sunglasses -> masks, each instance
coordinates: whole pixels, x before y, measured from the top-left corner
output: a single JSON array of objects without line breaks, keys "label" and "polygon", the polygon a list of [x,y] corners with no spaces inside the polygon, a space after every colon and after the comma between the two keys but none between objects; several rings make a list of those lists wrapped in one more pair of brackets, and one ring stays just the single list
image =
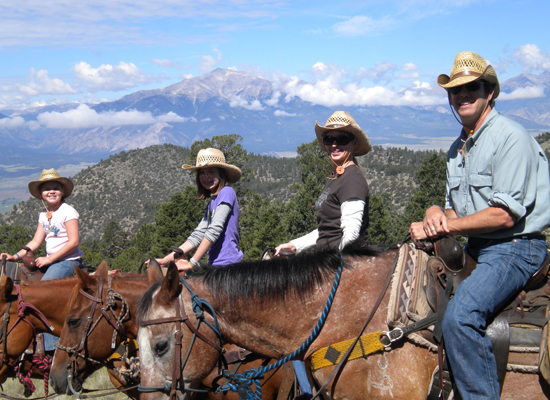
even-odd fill
[{"label": "sunglasses", "polygon": [[474,81],[467,84],[455,87],[450,88],[449,91],[452,95],[456,95],[458,94],[464,89],[469,92],[475,92],[479,90],[483,85],[483,81]]},{"label": "sunglasses", "polygon": [[355,139],[355,136],[351,135],[341,135],[335,136],[325,135],[327,136],[323,136],[322,140],[324,145],[332,145],[335,141],[337,145],[344,146],[348,144]]}]

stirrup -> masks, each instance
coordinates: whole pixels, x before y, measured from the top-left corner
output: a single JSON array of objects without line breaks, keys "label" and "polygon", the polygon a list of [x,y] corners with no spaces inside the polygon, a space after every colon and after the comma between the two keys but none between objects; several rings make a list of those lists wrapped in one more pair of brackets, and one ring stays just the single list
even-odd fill
[{"label": "stirrup", "polygon": [[453,383],[451,377],[450,372],[444,369],[443,372],[443,384],[442,388],[444,393],[441,393],[441,389],[439,373],[439,366],[436,366],[433,373],[431,378],[427,400],[460,400],[460,396],[455,396],[455,392],[456,388]]}]

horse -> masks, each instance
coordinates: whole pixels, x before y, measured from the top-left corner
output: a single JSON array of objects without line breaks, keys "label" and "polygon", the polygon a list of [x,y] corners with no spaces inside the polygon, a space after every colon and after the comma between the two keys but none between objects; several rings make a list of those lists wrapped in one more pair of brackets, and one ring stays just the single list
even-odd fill
[{"label": "horse", "polygon": [[[120,320],[120,329],[124,334],[116,334],[116,347],[124,337],[135,340],[138,331],[136,313],[138,301],[152,283],[163,278],[163,274],[156,263],[151,262],[147,275],[141,274],[127,274],[115,275],[109,283],[105,283],[106,273],[102,268],[97,270],[95,276],[90,276],[76,269],[78,283],[74,289],[68,307],[66,322],[62,330],[58,345],[59,349],[56,353],[51,370],[52,388],[59,394],[72,394],[69,387],[70,383],[76,392],[80,390],[85,379],[103,365],[103,361],[112,353],[111,343],[116,328],[103,317],[98,306],[92,314],[93,303],[105,299],[104,304],[107,303],[108,291],[117,294],[117,304],[114,308],[119,312],[124,302],[129,311],[127,316]],[[266,399],[272,399],[278,390],[281,380],[280,374],[274,374],[265,387]],[[212,371],[209,378],[205,379],[205,386],[211,385],[213,379],[217,377],[217,371]],[[88,316],[94,328],[87,331],[85,322]],[[237,346],[227,346],[227,352],[240,351]],[[229,400],[237,400],[239,396],[233,395],[225,398]],[[102,293],[98,293],[101,279],[103,278]],[[219,398],[209,392],[208,397],[214,400]],[[78,356],[78,346],[81,342],[81,356]],[[132,398],[137,396],[136,390],[131,390]],[[256,361],[251,365],[258,366],[262,361]],[[72,381],[67,373],[70,366]],[[244,357],[240,357],[248,365]]]},{"label": "horse", "polygon": [[[36,334],[46,332],[59,336],[66,318],[66,302],[70,297],[77,281],[75,277],[27,283],[17,286],[9,276],[5,275],[0,280],[0,311],[4,316],[6,327],[2,334],[2,341],[0,345],[0,383],[4,382],[9,377],[15,377],[15,371],[14,366],[18,365],[22,355],[34,342]],[[49,373],[49,365],[46,371],[35,368],[30,378],[44,378],[44,372]],[[116,375],[110,369],[109,376],[114,386],[120,386],[120,382],[116,379]],[[32,366],[28,361],[21,369],[21,373],[26,374]],[[23,318],[19,319],[19,311],[23,312]],[[19,287],[19,296],[16,288]],[[6,309],[9,303],[9,310]],[[45,319],[41,318],[40,313]]]},{"label": "horse", "polygon": [[[368,314],[374,314],[364,333],[388,330],[386,317],[390,293],[385,293],[378,309],[374,308],[375,300],[380,296],[397,253],[396,249],[374,249],[370,247],[359,246],[344,249],[344,253],[322,252],[260,262],[243,262],[220,269],[203,266],[190,274],[186,282],[190,290],[182,287],[174,266],[170,266],[163,282],[151,286],[142,299],[139,312],[140,324],[138,338],[141,354],[141,385],[146,390],[139,399],[164,399],[169,388],[171,398],[189,399],[191,391],[211,369],[220,355],[215,345],[218,335],[222,341],[234,343],[265,357],[281,359],[293,354],[297,359],[308,359],[313,353],[330,345],[352,339],[361,334]],[[348,361],[327,386],[321,386],[330,378],[335,366],[328,366],[311,372],[316,387],[324,387],[320,394],[326,399],[388,399],[426,400],[432,374],[438,363],[437,354],[408,340],[391,343],[390,348]],[[501,399],[550,399],[549,386],[537,375],[512,372],[506,376]],[[197,330],[200,335],[183,325],[185,319],[195,328],[199,319],[193,311],[198,299],[209,304],[213,311],[204,313],[204,319],[214,327],[214,312],[219,326],[219,333],[203,323]],[[301,351],[295,352],[316,328],[316,324],[325,311],[328,298],[332,306],[322,327],[313,341]],[[337,289],[334,294],[335,276],[341,275]],[[175,336],[176,326],[181,326],[181,331]],[[182,368],[180,377],[176,368]]]}]

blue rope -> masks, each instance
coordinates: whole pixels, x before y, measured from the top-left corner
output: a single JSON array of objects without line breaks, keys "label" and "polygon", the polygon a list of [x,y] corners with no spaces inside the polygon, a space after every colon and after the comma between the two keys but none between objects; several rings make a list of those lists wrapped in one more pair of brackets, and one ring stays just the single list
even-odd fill
[{"label": "blue rope", "polygon": [[[339,285],[343,266],[343,259],[341,255],[341,261],[336,273],[335,279],[328,298],[319,321],[306,341],[295,351],[291,354],[271,365],[257,369],[252,369],[244,371],[240,373],[233,374],[226,370],[222,371],[221,375],[226,378],[230,382],[217,388],[215,392],[217,394],[228,391],[233,391],[238,392],[241,399],[246,400],[261,400],[262,397],[260,380],[263,379],[265,373],[280,367],[285,363],[295,358],[307,349],[310,345],[318,336],[325,322],[331,308],[333,300]],[[254,383],[256,390],[254,394],[251,390],[250,387]]]}]

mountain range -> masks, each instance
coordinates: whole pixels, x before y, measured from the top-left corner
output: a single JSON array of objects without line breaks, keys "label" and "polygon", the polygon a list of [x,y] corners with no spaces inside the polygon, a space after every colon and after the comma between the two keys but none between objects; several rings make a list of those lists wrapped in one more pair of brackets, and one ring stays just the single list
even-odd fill
[{"label": "mountain range", "polygon": [[[68,171],[77,171],[119,152],[165,143],[189,147],[192,142],[217,135],[238,134],[243,137],[243,145],[248,151],[259,154],[280,155],[292,154],[300,144],[310,142],[314,137],[315,120],[325,121],[335,109],[303,101],[298,96],[284,102],[284,92],[277,103],[272,101],[275,91],[273,82],[247,72],[225,69],[217,69],[203,76],[187,79],[161,89],[139,91],[122,97],[118,100],[94,105],[73,104],[55,105],[16,111],[2,110],[0,119],[20,117],[31,124],[0,128],[0,145],[4,149],[0,169],[0,190],[24,190],[29,177],[36,178],[43,168],[71,166]],[[449,106],[391,106],[345,107],[367,133],[374,145],[395,146],[414,148],[446,148],[458,133],[458,125],[450,113]],[[518,89],[543,91],[542,97],[497,101],[497,110],[521,123],[534,133],[550,130],[550,76],[550,70],[539,75],[523,74],[502,83],[501,90],[508,93]],[[62,113],[73,113],[74,127],[62,129],[55,123]],[[110,120],[106,125],[94,121],[101,118]],[[46,124],[32,124],[39,116]]]}]

